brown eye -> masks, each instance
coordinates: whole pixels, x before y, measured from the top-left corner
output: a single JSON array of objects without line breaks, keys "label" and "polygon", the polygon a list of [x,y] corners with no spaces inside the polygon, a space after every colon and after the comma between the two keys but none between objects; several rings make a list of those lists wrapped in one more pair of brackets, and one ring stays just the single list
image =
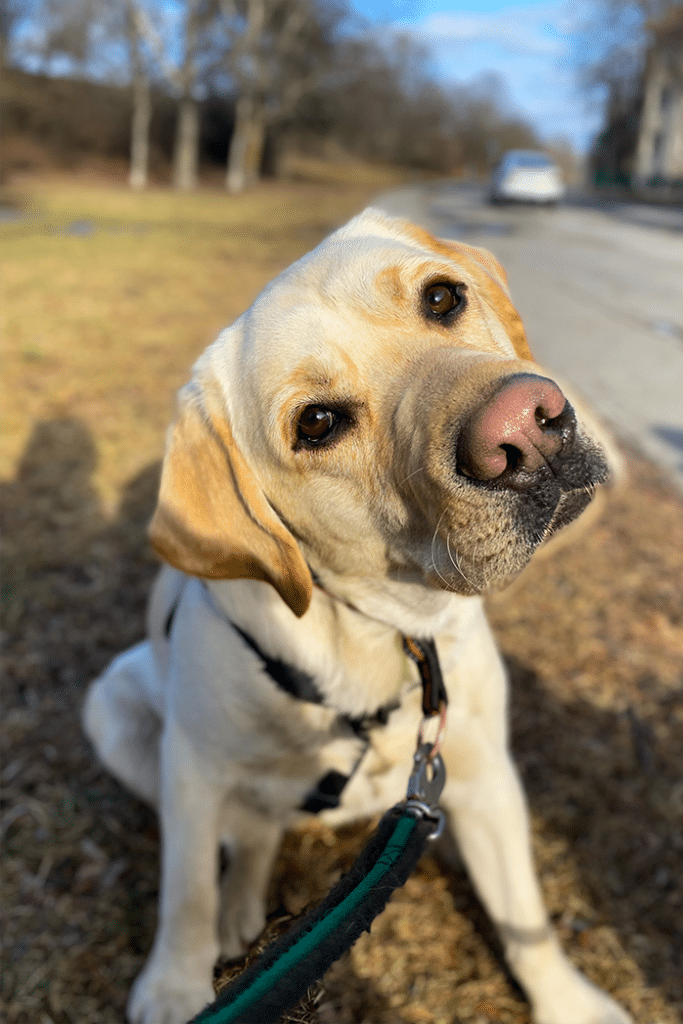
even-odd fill
[{"label": "brown eye", "polygon": [[330,410],[320,406],[311,405],[305,408],[299,416],[297,424],[298,439],[314,443],[322,441],[329,436],[334,429],[338,421],[336,414]]},{"label": "brown eye", "polygon": [[460,306],[463,300],[458,291],[460,286],[447,283],[434,283],[425,289],[424,296],[429,312],[439,319],[443,318]]}]

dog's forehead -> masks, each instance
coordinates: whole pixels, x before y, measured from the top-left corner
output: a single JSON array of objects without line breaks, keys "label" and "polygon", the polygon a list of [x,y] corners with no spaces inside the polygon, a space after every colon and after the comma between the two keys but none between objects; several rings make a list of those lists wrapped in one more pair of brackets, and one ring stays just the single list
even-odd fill
[{"label": "dog's forehead", "polygon": [[[282,386],[302,388],[306,380],[332,381],[358,374],[364,380],[398,372],[421,351],[447,343],[469,349],[521,355],[526,342],[520,322],[507,293],[502,269],[492,256],[462,244],[439,241],[420,228],[371,210],[359,215],[274,279],[241,319],[240,345],[242,382],[249,379],[258,393],[258,400],[269,402]],[[467,318],[446,343],[443,332],[426,321],[420,296],[427,283],[442,280],[465,283],[469,297]],[[512,335],[519,331],[520,347]]]},{"label": "dog's forehead", "polygon": [[366,234],[349,237],[343,232],[338,232],[278,276],[257,299],[246,317],[250,355],[254,369],[268,362],[271,373],[281,366],[285,371],[301,360],[320,366],[335,364],[342,352],[362,364],[379,345],[385,355],[392,349],[402,350],[400,339],[404,334],[419,335],[419,281],[436,275],[462,277],[444,260],[421,251],[404,240]]},{"label": "dog's forehead", "polygon": [[388,307],[401,300],[413,299],[419,281],[438,273],[476,286],[472,262],[455,248],[432,238],[428,233],[403,222],[392,220],[373,210],[362,214],[328,237],[317,247],[275,278],[257,299],[252,310],[255,316],[278,314],[283,318],[299,317],[303,309],[326,309],[352,319],[354,315],[371,316],[374,310],[386,316]]}]

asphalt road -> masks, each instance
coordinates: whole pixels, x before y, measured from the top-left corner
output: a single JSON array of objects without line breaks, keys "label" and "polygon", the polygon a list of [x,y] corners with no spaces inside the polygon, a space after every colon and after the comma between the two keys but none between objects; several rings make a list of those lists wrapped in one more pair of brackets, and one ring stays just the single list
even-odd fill
[{"label": "asphalt road", "polygon": [[613,203],[600,208],[578,201],[552,210],[488,205],[481,189],[443,184],[429,187],[412,186],[381,195],[374,204],[391,214],[409,218],[441,237],[450,237],[488,248],[500,259],[508,274],[513,299],[523,318],[532,351],[539,362],[575,387],[619,434],[662,467],[673,483],[683,492],[683,211]]}]

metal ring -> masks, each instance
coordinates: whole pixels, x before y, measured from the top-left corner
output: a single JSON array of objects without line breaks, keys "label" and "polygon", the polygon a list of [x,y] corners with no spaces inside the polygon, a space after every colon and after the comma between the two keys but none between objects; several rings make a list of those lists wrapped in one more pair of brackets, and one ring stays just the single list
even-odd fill
[{"label": "metal ring", "polygon": [[[429,758],[430,761],[438,753],[445,734],[447,711],[447,705],[445,701],[441,701],[439,711],[440,715],[436,738],[433,743]],[[428,722],[432,721],[433,716],[424,716],[419,726],[417,742],[417,750],[424,742],[423,736],[425,727]]]},{"label": "metal ring", "polygon": [[439,838],[444,832],[446,821],[445,813],[439,808],[432,808],[422,801],[415,799],[410,799],[405,806],[406,811],[413,814],[417,818],[425,818],[435,822],[435,826],[433,830],[427,838],[430,841],[434,841]]},{"label": "metal ring", "polygon": [[439,808],[437,811],[437,817],[436,826],[433,832],[432,831],[428,837],[429,842],[439,839],[445,830],[446,822],[446,817],[444,812]]}]

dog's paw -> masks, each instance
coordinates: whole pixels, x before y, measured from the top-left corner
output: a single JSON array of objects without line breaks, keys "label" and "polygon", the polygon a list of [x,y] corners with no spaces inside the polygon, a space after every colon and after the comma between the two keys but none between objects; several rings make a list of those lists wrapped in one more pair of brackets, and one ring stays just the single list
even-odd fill
[{"label": "dog's paw", "polygon": [[572,971],[564,985],[560,985],[551,993],[547,993],[545,997],[534,1001],[533,1008],[533,1019],[536,1024],[634,1024],[632,1017],[608,995],[577,972]]},{"label": "dog's paw", "polygon": [[127,1017],[130,1024],[185,1024],[215,999],[214,991],[209,979],[194,979],[185,972],[175,970],[171,975],[167,972],[162,973],[152,967],[144,970],[133,985],[127,1008]]}]

